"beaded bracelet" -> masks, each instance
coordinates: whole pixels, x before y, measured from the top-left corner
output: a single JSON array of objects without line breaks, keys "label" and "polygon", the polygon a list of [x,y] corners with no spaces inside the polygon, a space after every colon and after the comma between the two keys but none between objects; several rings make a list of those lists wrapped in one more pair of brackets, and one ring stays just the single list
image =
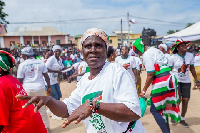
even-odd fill
[{"label": "beaded bracelet", "polygon": [[100,107],[99,104],[99,100],[97,100],[95,101],[95,105],[93,105],[93,101],[91,99],[90,102],[90,108],[93,114],[94,113],[98,113],[99,107]]}]

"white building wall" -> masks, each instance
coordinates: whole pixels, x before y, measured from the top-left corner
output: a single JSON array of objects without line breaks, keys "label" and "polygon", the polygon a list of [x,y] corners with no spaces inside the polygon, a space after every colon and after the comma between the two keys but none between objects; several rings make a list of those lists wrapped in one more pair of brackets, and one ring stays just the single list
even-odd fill
[{"label": "white building wall", "polygon": [[1,48],[5,48],[4,39],[2,35],[0,38],[0,46]]},{"label": "white building wall", "polygon": [[48,42],[50,45],[51,40],[51,36],[48,36]]},{"label": "white building wall", "polygon": [[68,44],[68,36],[66,34],[65,39],[65,44]]},{"label": "white building wall", "polygon": [[34,44],[34,37],[32,35],[32,44]]},{"label": "white building wall", "polygon": [[20,44],[24,44],[24,40],[23,36],[20,36]]}]

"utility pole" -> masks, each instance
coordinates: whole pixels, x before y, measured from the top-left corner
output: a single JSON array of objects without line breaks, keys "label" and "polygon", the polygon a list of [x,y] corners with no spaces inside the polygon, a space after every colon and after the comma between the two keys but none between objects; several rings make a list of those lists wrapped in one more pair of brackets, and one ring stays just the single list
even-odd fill
[{"label": "utility pole", "polygon": [[122,18],[121,20],[121,45],[123,45],[123,40],[122,27]]},{"label": "utility pole", "polygon": [[59,15],[60,20],[60,24],[61,34],[62,36],[62,30],[61,21],[61,17]]},{"label": "utility pole", "polygon": [[127,17],[128,29],[128,40],[127,45],[129,48],[130,44],[130,32],[129,19],[129,12],[127,13]]}]

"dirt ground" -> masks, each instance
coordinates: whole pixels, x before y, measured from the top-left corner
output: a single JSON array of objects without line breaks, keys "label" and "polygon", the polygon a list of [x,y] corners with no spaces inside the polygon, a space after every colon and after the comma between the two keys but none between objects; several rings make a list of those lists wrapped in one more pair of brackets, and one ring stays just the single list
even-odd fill
[{"label": "dirt ground", "polygon": [[[191,98],[189,104],[188,111],[186,115],[186,122],[191,126],[188,128],[186,128],[179,124],[178,124],[175,126],[170,123],[170,125],[171,133],[200,133],[200,113],[199,115],[200,109],[200,94],[199,90],[191,90]],[[86,133],[86,131],[85,126],[83,120],[81,123],[77,124],[72,123],[64,129],[61,128],[61,126],[64,121],[65,120],[55,120],[50,117],[50,129],[51,133]],[[150,108],[148,105],[145,115],[139,120],[141,120],[143,125],[145,128],[147,133],[161,133],[161,131],[150,112]],[[76,87],[76,83],[68,83],[64,81],[63,80],[60,84],[62,93],[63,94],[63,98],[69,97],[71,93],[75,88]],[[144,84],[146,77],[146,72],[142,72],[141,76],[142,78],[142,86],[143,88]],[[149,98],[149,93],[150,95],[151,88],[149,88],[147,92],[146,97]],[[192,85],[193,87],[193,82]]]}]

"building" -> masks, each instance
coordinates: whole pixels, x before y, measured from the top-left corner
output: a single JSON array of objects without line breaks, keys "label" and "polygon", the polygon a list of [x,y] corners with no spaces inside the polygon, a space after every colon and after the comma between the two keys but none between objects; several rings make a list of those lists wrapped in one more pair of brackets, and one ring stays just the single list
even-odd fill
[{"label": "building", "polygon": [[[123,45],[127,45],[128,47],[127,41],[128,43],[128,31],[122,31],[122,34],[121,31],[113,31],[113,34],[118,37],[118,46]],[[143,34],[133,34],[133,33],[131,30],[129,33],[130,35],[130,39],[129,37],[130,41],[130,46],[136,39],[141,38],[141,35]],[[122,38],[122,42],[121,40]]]},{"label": "building", "polygon": [[21,46],[31,44],[34,46],[48,46],[55,45],[68,44],[68,40],[69,34],[64,33],[57,30],[56,29],[55,27],[18,27],[20,28],[16,28],[14,32],[4,33],[6,34],[0,34],[0,44],[1,48],[8,48],[12,45],[14,44],[23,45]]},{"label": "building", "polygon": [[[121,47],[119,46],[122,45],[127,45],[128,35],[128,31],[123,31],[122,34],[123,39],[123,43],[121,43],[121,31],[113,31],[113,35],[109,35],[109,46],[111,46],[115,48]],[[130,42],[132,45],[132,42],[139,38],[140,38],[141,34],[133,34],[131,30],[130,33]],[[76,35],[75,38],[75,44],[77,44],[77,49],[81,49],[81,45],[80,42],[82,35],[80,34],[78,35]]]},{"label": "building", "polygon": [[80,34],[78,35],[76,35],[75,38],[75,42],[77,46],[77,49],[81,50],[82,48],[80,42],[82,35]]},{"label": "building", "polygon": [[109,46],[111,46],[115,48],[119,47],[118,46],[118,36],[114,35],[110,35],[112,36],[109,36]]}]

